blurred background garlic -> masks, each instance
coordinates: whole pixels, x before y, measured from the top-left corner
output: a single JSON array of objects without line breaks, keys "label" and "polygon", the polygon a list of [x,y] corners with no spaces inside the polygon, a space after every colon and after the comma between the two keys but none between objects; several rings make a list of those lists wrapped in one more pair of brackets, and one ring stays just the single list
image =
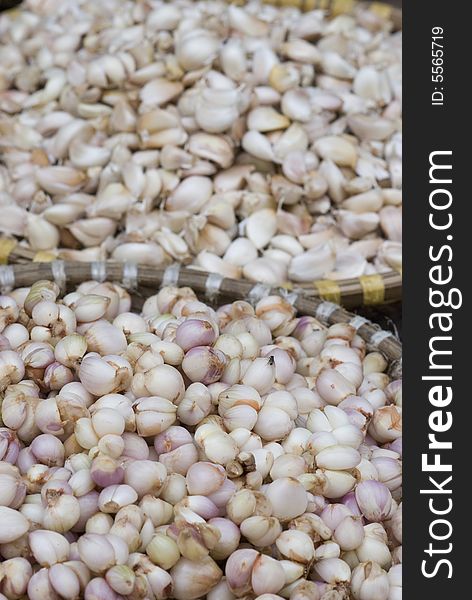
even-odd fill
[{"label": "blurred background garlic", "polygon": [[319,10],[303,14],[297,10],[263,5],[254,0],[241,7],[215,2],[179,0],[170,7],[159,1],[146,11],[130,2],[108,1],[99,15],[83,2],[71,2],[76,19],[72,25],[64,12],[31,0],[15,16],[2,15],[0,54],[1,157],[0,162],[1,234],[15,238],[29,257],[43,251],[62,259],[85,261],[111,259],[161,267],[176,262],[222,275],[278,285],[288,281],[307,283],[319,278],[342,279],[401,270],[401,32],[393,32],[391,23],[360,8],[353,14],[331,18]]}]

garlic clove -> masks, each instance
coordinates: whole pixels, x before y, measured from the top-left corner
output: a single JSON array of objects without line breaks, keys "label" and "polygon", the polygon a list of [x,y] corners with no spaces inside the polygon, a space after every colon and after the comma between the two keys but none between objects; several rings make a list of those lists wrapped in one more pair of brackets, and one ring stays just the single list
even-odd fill
[{"label": "garlic clove", "polygon": [[246,222],[246,234],[248,238],[258,250],[266,246],[277,231],[277,221],[275,211],[268,209],[264,209],[252,213]]},{"label": "garlic clove", "polygon": [[151,108],[156,106],[158,107],[169,102],[181,94],[183,90],[183,85],[179,82],[175,82],[162,78],[157,78],[147,82],[140,91],[140,99],[146,107]]},{"label": "garlic clove", "polygon": [[314,147],[316,151],[322,159],[328,160],[332,160],[336,165],[346,167],[355,167],[357,160],[357,153],[356,149],[352,143],[340,136],[327,136],[319,139],[315,142]]}]

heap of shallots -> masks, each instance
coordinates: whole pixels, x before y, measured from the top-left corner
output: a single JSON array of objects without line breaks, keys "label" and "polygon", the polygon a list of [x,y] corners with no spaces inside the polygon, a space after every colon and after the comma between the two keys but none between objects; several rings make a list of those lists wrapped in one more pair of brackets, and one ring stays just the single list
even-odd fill
[{"label": "heap of shallots", "polygon": [[213,309],[197,299],[192,289],[166,287],[145,301],[141,314],[132,313],[130,296],[120,285],[88,281],[63,297],[55,283],[42,281],[0,297],[0,558],[0,599],[61,600],[164,600],[236,600],[400,600],[402,587],[402,475],[401,380],[390,380],[384,355],[366,351],[366,344],[350,324],[336,324],[327,329],[311,316],[297,317],[291,304],[280,296],[264,296],[254,307],[242,300]]},{"label": "heap of shallots", "polygon": [[303,14],[295,8],[277,8],[252,1],[242,8],[221,0],[193,2],[189,0],[138,2],[126,0],[25,0],[19,14],[0,18],[0,233],[15,237],[34,253],[46,251],[64,260],[127,260],[160,267],[175,261],[232,278],[246,278],[274,285],[289,281],[301,283],[323,278],[341,279],[401,269],[401,32],[392,33],[392,22],[361,6],[352,14],[330,18],[322,9]]}]

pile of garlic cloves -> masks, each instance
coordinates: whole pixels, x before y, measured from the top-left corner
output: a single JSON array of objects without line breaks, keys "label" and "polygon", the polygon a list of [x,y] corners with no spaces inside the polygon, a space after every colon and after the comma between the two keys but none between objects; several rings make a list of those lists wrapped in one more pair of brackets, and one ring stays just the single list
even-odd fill
[{"label": "pile of garlic cloves", "polygon": [[308,13],[252,2],[241,8],[222,1],[153,1],[26,0],[17,14],[0,16],[0,234],[14,237],[34,253],[46,251],[63,260],[127,260],[157,267],[177,262],[207,271],[277,285],[286,282],[305,283],[321,278],[341,279],[401,269],[401,32],[392,32],[392,23],[364,8],[332,18],[319,9]]},{"label": "pile of garlic cloves", "polygon": [[402,381],[389,378],[384,355],[366,350],[366,344],[350,324],[337,324],[325,329],[313,316],[297,317],[291,304],[279,296],[266,296],[253,306],[241,300],[214,309],[199,300],[190,288],[165,287],[146,300],[141,313],[133,312],[129,293],[118,284],[89,281],[63,296],[54,282],[42,281],[0,296],[0,599],[61,600],[284,600],[401,600],[402,587]]}]

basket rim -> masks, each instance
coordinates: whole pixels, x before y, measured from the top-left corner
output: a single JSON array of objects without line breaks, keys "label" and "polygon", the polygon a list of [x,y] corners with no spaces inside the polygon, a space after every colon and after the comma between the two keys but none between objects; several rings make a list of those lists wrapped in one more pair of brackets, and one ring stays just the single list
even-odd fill
[{"label": "basket rim", "polygon": [[[362,306],[379,305],[400,301],[402,297],[402,273],[392,269],[388,272],[343,279],[317,279],[308,283],[300,283],[288,281],[280,286],[286,289],[303,290],[303,293],[310,297],[320,297],[351,308]],[[15,239],[9,236],[0,236],[0,264],[10,263],[14,265],[36,264],[46,262],[51,262],[58,259],[53,252],[35,252],[23,246]],[[197,271],[198,267],[189,264],[190,269]],[[108,259],[107,263],[111,264],[115,261]],[[252,282],[243,278],[241,281]],[[158,270],[161,268],[149,266]]]},{"label": "basket rim", "polygon": [[369,350],[379,350],[390,363],[390,371],[401,377],[402,365],[402,344],[391,331],[382,330],[380,326],[330,301],[304,294],[302,290],[294,290],[247,281],[230,279],[214,274],[181,267],[178,263],[162,269],[130,263],[123,263],[106,261],[89,263],[77,262],[54,261],[45,263],[31,263],[24,265],[0,265],[0,292],[4,293],[14,288],[27,287],[40,280],[55,281],[63,291],[67,286],[93,280],[98,282],[113,281],[122,285],[133,295],[142,296],[156,293],[162,286],[171,285],[182,287],[190,287],[201,297],[214,302],[219,298],[224,305],[224,300],[245,300],[254,303],[268,295],[279,295],[286,298],[300,314],[313,316],[322,324],[328,326],[338,323],[347,323],[354,327],[367,344]]}]

